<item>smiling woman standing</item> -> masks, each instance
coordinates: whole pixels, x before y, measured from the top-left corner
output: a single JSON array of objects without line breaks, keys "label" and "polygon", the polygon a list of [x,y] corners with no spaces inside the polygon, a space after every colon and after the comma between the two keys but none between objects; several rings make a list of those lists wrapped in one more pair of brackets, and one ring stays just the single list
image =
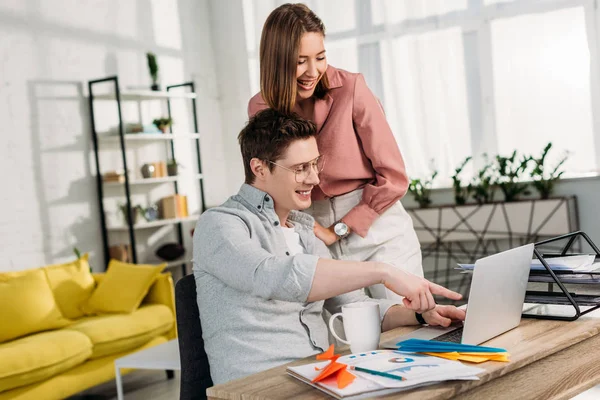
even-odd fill
[{"label": "smiling woman standing", "polygon": [[[271,12],[263,28],[260,46],[260,92],[250,100],[247,112],[251,116],[266,107],[288,113],[293,112],[316,123],[318,146],[326,161],[320,176],[320,185],[312,190],[313,205],[307,211],[316,219],[315,234],[326,243],[335,258],[345,260],[386,262],[411,273],[423,276],[420,247],[411,219],[399,201],[407,191],[408,180],[403,159],[380,103],[367,86],[363,75],[328,66],[324,44],[325,28],[322,21],[304,4],[285,4]],[[395,294],[379,284],[369,288],[370,296],[377,298],[395,298]]]}]

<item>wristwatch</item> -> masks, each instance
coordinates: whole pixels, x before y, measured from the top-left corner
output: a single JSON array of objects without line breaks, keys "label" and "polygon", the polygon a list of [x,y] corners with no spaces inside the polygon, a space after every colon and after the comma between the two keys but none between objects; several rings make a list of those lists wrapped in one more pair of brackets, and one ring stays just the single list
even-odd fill
[{"label": "wristwatch", "polygon": [[337,236],[341,239],[349,235],[349,228],[344,222],[340,221],[334,224],[334,231]]},{"label": "wristwatch", "polygon": [[423,325],[427,324],[421,313],[419,313],[415,312],[415,316],[418,322],[418,323]]}]

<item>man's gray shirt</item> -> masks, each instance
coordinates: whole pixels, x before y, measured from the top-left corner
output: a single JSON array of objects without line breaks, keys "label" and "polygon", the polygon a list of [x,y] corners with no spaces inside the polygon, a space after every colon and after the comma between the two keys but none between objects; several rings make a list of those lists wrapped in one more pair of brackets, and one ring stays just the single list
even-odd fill
[{"label": "man's gray shirt", "polygon": [[331,258],[327,248],[313,233],[314,219],[306,213],[291,211],[288,220],[298,233],[305,254],[290,255],[271,196],[245,183],[237,194],[222,205],[208,210],[200,217],[194,233],[193,266],[197,289],[197,297],[205,347],[209,362],[213,383],[217,384],[245,376],[321,352],[329,347],[328,330],[322,315],[324,308],[333,313],[341,311],[341,305],[361,301],[378,301],[382,318],[395,301],[370,299],[361,291],[355,291],[323,301],[307,302],[319,257]]}]

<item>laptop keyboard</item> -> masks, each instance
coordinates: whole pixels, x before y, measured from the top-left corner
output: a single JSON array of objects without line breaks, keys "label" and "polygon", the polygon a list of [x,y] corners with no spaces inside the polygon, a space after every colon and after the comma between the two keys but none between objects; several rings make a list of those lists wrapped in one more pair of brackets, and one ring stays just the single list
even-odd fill
[{"label": "laptop keyboard", "polygon": [[432,340],[444,342],[461,343],[462,335],[463,331],[463,327],[459,328],[441,335],[432,339]]}]

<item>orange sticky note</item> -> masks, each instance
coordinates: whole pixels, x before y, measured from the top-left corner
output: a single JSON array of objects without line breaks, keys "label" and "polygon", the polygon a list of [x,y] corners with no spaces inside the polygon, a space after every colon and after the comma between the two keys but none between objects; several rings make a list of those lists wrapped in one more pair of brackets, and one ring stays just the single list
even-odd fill
[{"label": "orange sticky note", "polygon": [[340,370],[346,368],[346,365],[332,361],[317,377],[312,380],[313,383],[316,382],[320,381],[336,373]]},{"label": "orange sticky note", "polygon": [[469,362],[476,363],[480,363],[488,361],[495,361],[508,362],[508,353],[466,353],[458,352],[438,353],[434,353],[424,352],[423,354],[452,360],[456,360]]},{"label": "orange sticky note", "polygon": [[[347,365],[336,361],[340,356],[334,354],[334,345],[332,344],[327,351],[316,356],[316,359],[321,360],[330,360],[331,362],[323,368],[320,374],[312,380],[313,383],[321,381],[328,377],[336,377],[338,388],[343,389],[354,381],[355,376],[346,370]],[[316,366],[314,370],[320,370]]]},{"label": "orange sticky note", "polygon": [[316,359],[319,360],[328,360],[333,358],[334,356],[334,346],[335,345],[331,344],[327,351],[316,356]]},{"label": "orange sticky note", "polygon": [[346,387],[354,381],[356,377],[351,373],[344,368],[344,369],[340,370],[338,374],[337,375],[337,379],[338,389],[342,389]]}]

